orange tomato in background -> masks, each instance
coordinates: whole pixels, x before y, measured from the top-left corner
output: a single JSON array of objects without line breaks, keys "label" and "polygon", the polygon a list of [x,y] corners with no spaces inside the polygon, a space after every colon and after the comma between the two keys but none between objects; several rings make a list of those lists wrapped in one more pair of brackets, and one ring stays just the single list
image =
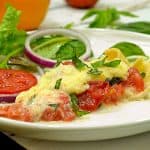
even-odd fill
[{"label": "orange tomato in background", "polygon": [[6,4],[10,4],[19,10],[23,11],[22,12],[19,23],[18,28],[26,30],[30,30],[38,28],[41,23],[43,20],[45,16],[48,9],[50,0],[0,0],[0,20],[1,20],[5,12],[6,8]]}]

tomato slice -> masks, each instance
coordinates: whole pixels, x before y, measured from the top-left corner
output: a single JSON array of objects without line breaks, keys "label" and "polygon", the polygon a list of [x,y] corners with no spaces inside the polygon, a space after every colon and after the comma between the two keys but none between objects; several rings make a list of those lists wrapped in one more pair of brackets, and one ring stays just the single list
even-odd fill
[{"label": "tomato slice", "polygon": [[125,85],[129,87],[134,87],[135,88],[137,92],[141,92],[144,91],[144,81],[138,70],[135,68],[130,68],[128,72],[129,72],[128,78],[126,82],[125,80]]},{"label": "tomato slice", "polygon": [[35,76],[30,73],[20,70],[3,69],[0,69],[0,94],[12,94],[21,92],[30,88],[36,84],[37,82],[37,80]]}]

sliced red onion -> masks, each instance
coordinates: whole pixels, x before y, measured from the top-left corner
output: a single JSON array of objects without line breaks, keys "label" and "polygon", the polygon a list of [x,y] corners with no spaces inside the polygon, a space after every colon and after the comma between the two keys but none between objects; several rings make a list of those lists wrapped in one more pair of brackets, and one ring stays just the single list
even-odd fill
[{"label": "sliced red onion", "polygon": [[91,48],[89,40],[83,35],[82,34],[78,32],[73,30],[61,29],[45,29],[47,30],[43,30],[35,32],[28,37],[25,44],[25,53],[30,59],[36,63],[46,67],[53,67],[56,63],[56,61],[51,59],[45,58],[41,56],[40,56],[33,51],[30,45],[31,41],[40,37],[47,35],[56,34],[60,34],[58,35],[62,34],[62,35],[74,37],[80,40],[84,43],[85,43],[86,49],[86,53],[81,56],[80,58],[85,60],[89,58],[91,54]]},{"label": "sliced red onion", "polygon": [[0,94],[0,103],[11,103],[15,102],[16,96],[19,94]]}]

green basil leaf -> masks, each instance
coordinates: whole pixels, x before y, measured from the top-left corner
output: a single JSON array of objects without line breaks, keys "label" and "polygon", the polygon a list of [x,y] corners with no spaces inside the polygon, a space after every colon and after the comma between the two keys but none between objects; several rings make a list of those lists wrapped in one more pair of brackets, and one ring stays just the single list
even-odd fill
[{"label": "green basil leaf", "polygon": [[58,62],[60,62],[64,60],[68,60],[74,58],[76,55],[74,51],[74,49],[70,44],[66,43],[64,45],[60,47],[56,54],[56,59],[57,57]]},{"label": "green basil leaf", "polygon": [[121,51],[124,55],[126,57],[134,55],[140,55],[145,56],[145,54],[141,48],[137,45],[133,43],[127,42],[120,42],[116,44],[111,47],[116,48],[117,48],[121,50]]},{"label": "green basil leaf", "polygon": [[80,117],[86,115],[90,113],[86,111],[77,110],[79,111],[76,111],[76,115]]},{"label": "green basil leaf", "polygon": [[78,99],[75,94],[70,94],[71,102],[71,103],[73,110],[76,114],[76,115],[80,117],[89,113],[90,112],[79,110],[78,103]]},{"label": "green basil leaf", "polygon": [[78,67],[79,70],[84,68],[84,67],[87,65],[83,63],[79,58],[75,57],[71,60],[73,60],[73,62],[77,69]]},{"label": "green basil leaf", "polygon": [[131,31],[136,32],[147,34],[150,34],[150,22],[145,22],[147,21],[143,22],[145,21],[142,22],[142,21],[138,22],[134,22],[125,24],[118,24],[116,25],[116,29],[123,30]]},{"label": "green basil leaf", "polygon": [[63,60],[67,60],[72,59],[76,57],[79,57],[85,53],[86,49],[85,45],[82,41],[78,40],[74,40],[74,39],[72,40],[67,42],[59,48],[59,49],[56,54],[56,57],[59,62]]},{"label": "green basil leaf", "polygon": [[138,17],[138,16],[130,12],[126,11],[119,11],[120,14],[124,16],[133,17]]},{"label": "green basil leaf", "polygon": [[93,28],[91,27],[103,28],[107,27],[111,25],[117,20],[120,18],[120,17],[116,9],[112,8],[104,10],[99,10],[99,14],[98,12],[94,20],[94,21],[91,22],[89,26],[89,27]]},{"label": "green basil leaf", "polygon": [[90,9],[90,11],[89,9],[81,19],[83,21],[95,15],[99,14],[100,10],[96,9]]},{"label": "green basil leaf", "polygon": [[55,85],[55,89],[59,89],[61,85],[62,79],[63,78],[57,80]]},{"label": "green basil leaf", "polygon": [[93,68],[98,68],[103,66],[104,65],[104,61],[102,59],[101,61],[97,61],[91,64]]},{"label": "green basil leaf", "polygon": [[104,64],[104,66],[111,67],[116,67],[120,64],[121,60],[115,60]]},{"label": "green basil leaf", "polygon": [[86,52],[86,46],[85,45],[82,41],[74,39],[68,42],[68,44],[70,44],[73,48],[75,52],[76,56],[76,57],[80,57],[81,56]]}]

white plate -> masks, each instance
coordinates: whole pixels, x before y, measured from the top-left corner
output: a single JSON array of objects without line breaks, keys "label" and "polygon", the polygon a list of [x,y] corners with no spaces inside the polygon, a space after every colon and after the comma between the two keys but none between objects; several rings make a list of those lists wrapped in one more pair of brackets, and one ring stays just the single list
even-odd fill
[{"label": "white plate", "polygon": [[[35,123],[28,123],[4,118],[0,118],[0,130],[12,133],[26,137],[41,139],[51,140],[68,141],[85,141],[106,139],[115,138],[132,135],[139,133],[145,132],[150,130],[150,101],[135,101],[133,102],[121,103],[115,106],[106,108],[102,108],[95,112],[80,118],[74,121],[70,122],[57,122],[41,123],[43,122]],[[95,56],[99,56],[105,49],[120,41],[128,41],[136,43],[139,45],[149,54],[150,52],[149,47],[150,49],[150,37],[142,34],[138,34],[130,32],[119,31],[107,30],[79,30],[82,32],[88,37],[91,42],[94,52]]]}]

